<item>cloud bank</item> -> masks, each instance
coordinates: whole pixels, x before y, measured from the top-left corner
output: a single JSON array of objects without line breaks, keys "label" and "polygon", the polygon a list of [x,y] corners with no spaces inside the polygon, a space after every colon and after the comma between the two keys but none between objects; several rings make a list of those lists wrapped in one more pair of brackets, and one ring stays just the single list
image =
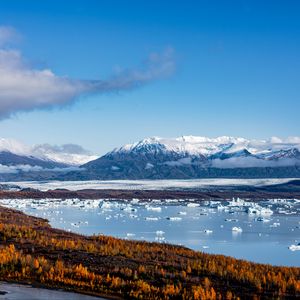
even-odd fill
[{"label": "cloud bank", "polygon": [[36,145],[31,148],[31,155],[41,158],[45,158],[61,163],[66,163],[72,165],[81,165],[98,158],[99,156],[92,153],[79,145],[75,144],[66,144],[58,146],[59,145],[40,144],[42,145]]},{"label": "cloud bank", "polygon": [[7,27],[0,27],[0,118],[5,118],[18,111],[27,111],[35,109],[58,107],[63,106],[72,102],[82,95],[93,94],[98,94],[133,89],[146,84],[152,81],[170,76],[174,72],[175,68],[174,53],[170,47],[161,53],[152,53],[137,69],[128,69],[120,71],[106,80],[92,80],[74,79],[67,77],[57,76],[51,69],[36,69],[26,63],[20,51],[3,47],[14,38],[15,32],[13,28]]},{"label": "cloud bank", "polygon": [[237,158],[233,158],[225,159],[224,160],[218,159],[212,160],[211,166],[215,168],[231,168],[229,169],[238,168],[253,168],[258,167],[256,168],[267,167],[287,167],[300,166],[300,162],[298,159],[290,158],[283,158],[279,160],[268,160],[260,159],[253,157],[235,157]]},{"label": "cloud bank", "polygon": [[35,153],[43,152],[44,154],[45,152],[52,153],[73,154],[86,155],[91,155],[91,152],[81,146],[77,144],[71,144],[55,145],[51,145],[47,143],[46,144],[42,144],[33,146],[32,148],[32,152]]},{"label": "cloud bank", "polygon": [[45,168],[36,165],[34,166],[26,164],[13,165],[9,166],[1,164],[0,165],[0,174],[16,174],[22,172],[62,172],[77,171],[81,171],[83,170],[78,167],[74,167],[76,166],[61,168],[57,167],[53,168]]}]

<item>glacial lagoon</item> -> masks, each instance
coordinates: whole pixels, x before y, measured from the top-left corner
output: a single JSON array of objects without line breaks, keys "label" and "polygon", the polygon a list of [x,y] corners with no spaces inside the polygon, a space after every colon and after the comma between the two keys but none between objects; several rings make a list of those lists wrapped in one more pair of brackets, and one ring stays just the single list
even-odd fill
[{"label": "glacial lagoon", "polygon": [[20,300],[18,299],[27,300],[70,300],[68,299],[77,300],[105,300],[102,298],[94,297],[80,294],[67,292],[59,290],[54,290],[38,288],[35,288],[28,285],[13,284],[4,282],[0,282],[0,299],[7,300]]},{"label": "glacial lagoon", "polygon": [[133,239],[182,245],[197,250],[215,254],[223,254],[256,262],[277,265],[300,266],[300,251],[291,251],[288,246],[297,245],[300,241],[300,205],[298,200],[289,201],[283,199],[266,201],[258,205],[252,202],[250,210],[242,200],[234,202],[204,202],[200,205],[192,201],[169,200],[165,201],[156,200],[149,202],[136,199],[129,201],[104,200],[52,199],[32,200],[28,199],[20,200],[7,199],[0,201],[0,205],[16,208],[32,215],[47,218],[52,226],[58,228],[89,235],[96,234],[103,234],[126,239]]}]

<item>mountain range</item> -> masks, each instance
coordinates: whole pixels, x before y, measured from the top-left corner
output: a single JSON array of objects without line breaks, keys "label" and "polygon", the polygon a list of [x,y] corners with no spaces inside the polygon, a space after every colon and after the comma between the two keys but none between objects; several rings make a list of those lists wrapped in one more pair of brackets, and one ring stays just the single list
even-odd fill
[{"label": "mountain range", "polygon": [[168,139],[156,137],[148,138],[141,141],[118,148],[93,161],[87,163],[82,166],[83,172],[70,172],[64,175],[64,179],[166,179],[183,179],[215,177],[239,177],[246,178],[269,177],[300,177],[300,138],[290,138],[284,141],[277,138],[273,138],[269,140],[248,140],[243,138],[227,137],[210,138],[193,136],[183,136],[178,138]]},{"label": "mountain range", "polygon": [[67,144],[60,146],[45,144],[30,146],[28,146],[14,139],[8,139],[0,138],[0,180],[4,181],[11,180],[43,180],[56,178],[61,173],[77,170],[79,166],[98,157],[92,154],[78,145],[71,144]]},{"label": "mountain range", "polygon": [[59,180],[128,179],[183,179],[216,177],[241,178],[284,177],[300,177],[300,138],[296,137],[286,139],[272,138],[268,140],[250,140],[243,138],[229,137],[225,136],[216,138],[212,138],[192,136],[184,136],[170,139],[156,137],[147,138],[138,142],[117,148],[100,157],[92,154],[78,145],[69,144],[61,146],[52,146],[48,144],[27,147],[22,144],[12,140],[0,139],[0,180],[36,180],[55,179]]}]

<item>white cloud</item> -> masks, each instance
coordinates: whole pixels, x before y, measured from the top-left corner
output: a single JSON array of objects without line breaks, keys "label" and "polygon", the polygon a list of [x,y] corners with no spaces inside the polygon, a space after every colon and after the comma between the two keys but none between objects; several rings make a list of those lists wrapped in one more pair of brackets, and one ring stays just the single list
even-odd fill
[{"label": "white cloud", "polygon": [[31,155],[44,159],[49,159],[61,163],[65,163],[73,165],[81,165],[96,159],[100,156],[95,155],[89,151],[85,149],[79,145],[75,144],[54,145],[44,144],[36,145],[31,148]]},{"label": "white cloud", "polygon": [[300,137],[292,136],[290,138],[289,136],[286,140],[286,143],[297,144],[299,144],[300,146]]},{"label": "white cloud", "polygon": [[283,140],[281,138],[273,136],[273,137],[270,138],[270,143],[274,144],[278,143],[276,144],[280,143],[283,143]]},{"label": "white cloud", "polygon": [[75,171],[79,171],[83,170],[77,167],[57,168],[59,167],[51,168],[44,168],[40,166],[34,165],[36,166],[27,165],[29,164],[24,164],[9,166],[0,164],[0,174],[15,174],[21,172],[42,172],[40,171],[47,172],[64,172]]},{"label": "white cloud", "polygon": [[6,27],[0,27],[0,61],[0,118],[5,118],[16,112],[42,108],[48,108],[56,106],[63,106],[75,100],[79,97],[83,95],[95,93],[104,93],[132,89],[146,84],[154,80],[166,77],[172,74],[175,69],[175,65],[173,51],[171,48],[167,49],[162,53],[153,53],[149,57],[139,68],[122,70],[107,80],[92,80],[72,79],[68,77],[57,76],[51,69],[36,69],[24,62],[21,52],[17,50],[8,49],[1,47],[13,37],[13,29]]},{"label": "white cloud", "polygon": [[235,157],[223,160],[219,159],[212,160],[211,165],[212,167],[217,168],[241,168],[262,167],[280,167],[295,166],[300,165],[300,161],[296,159],[290,158],[283,158],[279,160],[266,160],[260,159],[253,157]]},{"label": "white cloud", "polygon": [[165,164],[171,166],[175,166],[190,165],[192,164],[192,160],[191,157],[184,157],[186,158],[182,158],[175,161],[168,161],[163,164]]},{"label": "white cloud", "polygon": [[19,155],[24,156],[33,156],[42,159],[51,160],[55,161],[59,163],[63,163],[73,165],[81,165],[90,161],[98,158],[98,156],[85,149],[79,145],[75,144],[54,145],[46,144],[37,145],[31,146],[24,144],[17,140],[4,138],[0,138],[0,151],[9,152]]}]

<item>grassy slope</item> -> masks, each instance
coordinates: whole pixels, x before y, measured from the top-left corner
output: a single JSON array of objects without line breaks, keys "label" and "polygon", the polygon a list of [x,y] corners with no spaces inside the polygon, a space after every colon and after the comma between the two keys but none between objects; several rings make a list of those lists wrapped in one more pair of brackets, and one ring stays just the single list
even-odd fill
[{"label": "grassy slope", "polygon": [[14,281],[37,284],[45,287],[60,288],[98,295],[104,295],[118,298],[137,299],[272,299],[296,298],[300,296],[300,268],[280,267],[258,264],[219,255],[211,255],[191,250],[183,247],[153,243],[130,241],[104,236],[84,236],[51,228],[46,220],[29,216],[17,211],[0,207],[0,280]]}]

